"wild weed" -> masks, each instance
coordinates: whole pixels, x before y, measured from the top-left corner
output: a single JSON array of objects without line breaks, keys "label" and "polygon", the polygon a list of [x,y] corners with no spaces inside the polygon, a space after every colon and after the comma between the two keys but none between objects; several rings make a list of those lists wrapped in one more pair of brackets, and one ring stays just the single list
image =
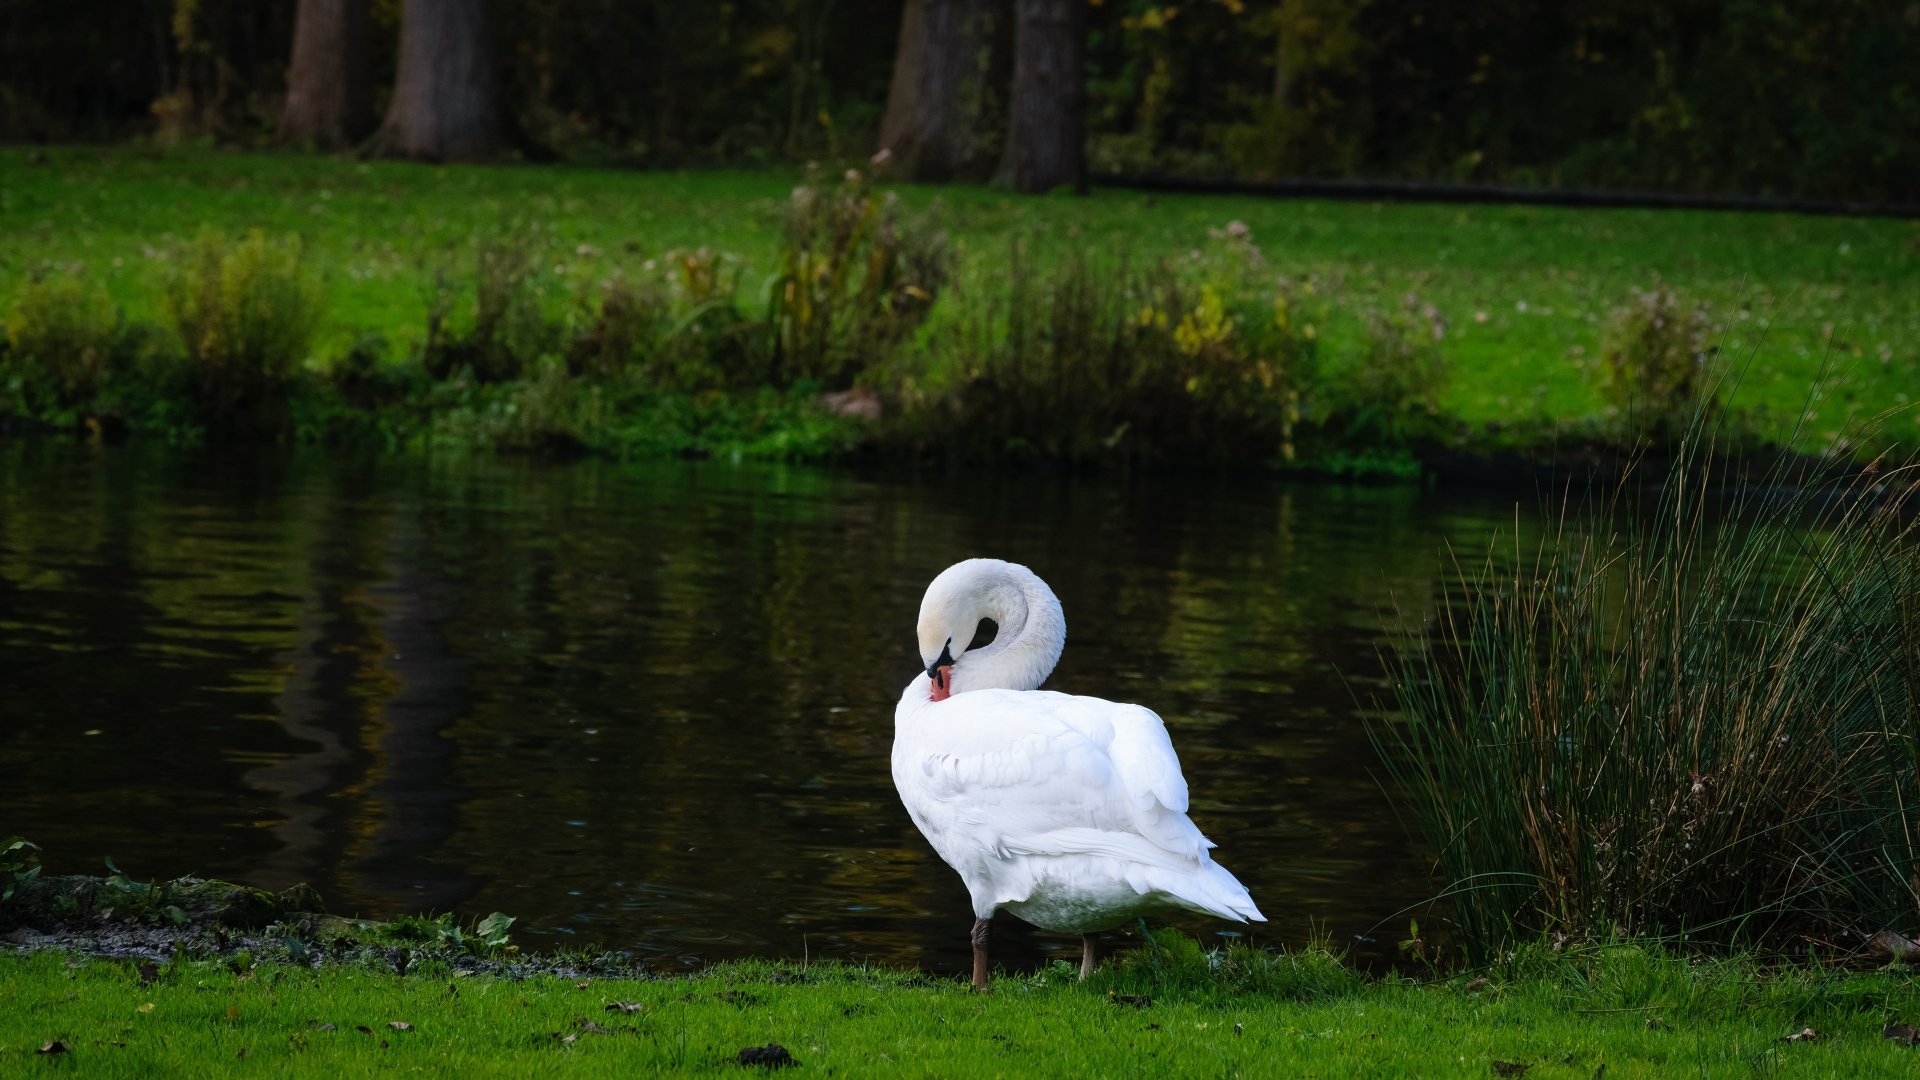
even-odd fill
[{"label": "wild weed", "polygon": [[109,377],[122,324],[119,314],[102,285],[74,270],[43,269],[29,275],[16,296],[4,322],[6,351],[0,367],[0,390],[13,398],[27,415],[48,416],[71,412],[91,402]]},{"label": "wild weed", "polygon": [[1549,932],[1564,940],[1663,937],[1692,944],[1781,945],[1800,940],[1848,943],[1883,927],[1915,925],[1920,852],[1910,816],[1920,803],[1920,537],[1910,508],[1920,496],[1911,466],[1789,488],[1785,476],[1723,492],[1697,425],[1680,460],[1649,496],[1632,476],[1607,501],[1566,510],[1537,548],[1495,552],[1458,575],[1434,618],[1405,641],[1390,663],[1401,715],[1371,729],[1408,813],[1432,848],[1465,944],[1478,955]]},{"label": "wild weed", "polygon": [[1365,344],[1351,362],[1318,388],[1319,408],[1325,426],[1340,442],[1364,444],[1372,441],[1399,445],[1436,432],[1441,414],[1441,398],[1450,380],[1450,367],[1441,347],[1447,332],[1446,320],[1433,304],[1412,293],[1405,295],[1397,308],[1376,307],[1367,312]]},{"label": "wild weed", "polygon": [[965,300],[964,313],[929,329],[926,348],[893,366],[893,389],[905,414],[896,436],[918,440],[923,449],[968,456],[1033,455],[1071,460],[1154,457],[1266,460],[1291,456],[1302,374],[1312,369],[1317,351],[1315,324],[1299,290],[1278,281],[1249,285],[1241,252],[1191,265],[1119,266],[1096,272],[1083,252],[1043,269],[1016,243],[1001,274]]},{"label": "wild weed", "polygon": [[182,342],[197,389],[201,414],[212,426],[254,430],[271,429],[280,424],[286,390],[306,359],[321,316],[321,289],[302,266],[298,237],[274,241],[256,229],[237,242],[208,231],[188,251],[167,285],[164,307],[168,321]]},{"label": "wild weed", "polygon": [[4,907],[22,888],[33,883],[39,876],[42,870],[39,846],[17,836],[11,836],[0,847],[0,907]]},{"label": "wild weed", "polygon": [[1659,287],[1635,291],[1631,301],[1612,312],[1604,330],[1598,371],[1603,394],[1630,431],[1668,441],[1684,435],[1697,418],[1709,418],[1718,408],[1716,391],[1720,381],[1710,315],[1704,304],[1688,300],[1670,288]]},{"label": "wild weed", "polygon": [[790,200],[780,270],[768,283],[767,314],[777,353],[776,377],[783,384],[810,379],[832,389],[850,385],[855,376],[887,357],[924,319],[950,276],[951,262],[946,236],[926,221],[903,218],[895,195],[876,195],[864,174],[850,170],[844,182],[832,187],[815,182],[796,188]]},{"label": "wild weed", "polygon": [[510,382],[541,357],[559,352],[563,335],[562,323],[545,311],[538,279],[536,238],[528,232],[510,231],[483,239],[474,249],[474,288],[469,318],[455,321],[461,294],[445,271],[435,274],[428,292],[428,327],[423,355],[425,370],[436,379],[448,379],[464,372],[480,383]]}]

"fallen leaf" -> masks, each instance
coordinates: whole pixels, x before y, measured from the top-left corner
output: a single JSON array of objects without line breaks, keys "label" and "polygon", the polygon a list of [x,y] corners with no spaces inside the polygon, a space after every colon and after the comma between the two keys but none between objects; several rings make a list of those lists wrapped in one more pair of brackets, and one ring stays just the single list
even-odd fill
[{"label": "fallen leaf", "polygon": [[1784,1042],[1814,1042],[1822,1038],[1821,1034],[1811,1027],[1804,1027],[1799,1031],[1785,1036],[1778,1040]]},{"label": "fallen leaf", "polygon": [[363,1034],[369,1035],[373,1035],[373,1029],[365,1025],[356,1025],[355,1030],[356,1030]]},{"label": "fallen leaf", "polygon": [[395,1020],[388,1023],[388,1027],[394,1030],[403,1032],[412,1030],[413,1026],[409,1022]]},{"label": "fallen leaf", "polygon": [[612,1012],[634,1013],[642,1011],[645,1007],[642,1003],[634,1002],[613,1002],[605,1005],[605,1011]]},{"label": "fallen leaf", "polygon": [[149,1014],[153,1012],[156,1005],[152,1002],[145,1002],[137,1007],[136,1012],[143,1014]]},{"label": "fallen leaf", "polygon": [[1883,1029],[1883,1038],[1903,1043],[1910,1046],[1920,1044],[1920,1030],[1911,1024],[1897,1023],[1888,1023]]},{"label": "fallen leaf", "polygon": [[740,1050],[737,1059],[741,1066],[756,1066],[770,1069],[787,1067],[799,1064],[784,1047],[776,1043],[770,1043],[763,1047],[745,1047]]},{"label": "fallen leaf", "polygon": [[1521,1077],[1532,1068],[1532,1063],[1511,1062],[1496,1060],[1491,1062],[1492,1071],[1497,1075],[1503,1077]]},{"label": "fallen leaf", "polygon": [[35,1053],[50,1055],[69,1053],[69,1048],[60,1040],[48,1040]]},{"label": "fallen leaf", "polygon": [[329,1022],[321,1022],[316,1019],[308,1021],[308,1026],[311,1030],[320,1031],[333,1031],[337,1030],[336,1025]]},{"label": "fallen leaf", "polygon": [[239,1014],[236,1006],[230,1006],[226,1011],[226,1016],[227,1020],[237,1022]]},{"label": "fallen leaf", "polygon": [[591,984],[591,979],[584,979],[575,984],[577,989],[587,989]]}]

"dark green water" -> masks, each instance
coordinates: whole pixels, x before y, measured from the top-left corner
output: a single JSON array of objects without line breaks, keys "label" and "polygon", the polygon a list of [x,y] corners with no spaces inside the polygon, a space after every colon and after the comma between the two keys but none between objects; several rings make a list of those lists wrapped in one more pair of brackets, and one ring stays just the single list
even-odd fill
[{"label": "dark green water", "polygon": [[[892,792],[888,763],[894,701],[917,668],[912,626],[924,584],[952,560],[988,554],[1030,564],[1063,598],[1070,637],[1052,688],[1145,703],[1165,716],[1194,793],[1193,815],[1272,920],[1257,940],[1294,943],[1321,932],[1340,944],[1434,891],[1423,859],[1392,815],[1352,697],[1372,693],[1395,604],[1423,612],[1444,562],[1443,543],[1478,548],[1513,508],[1397,488],[1293,487],[1231,479],[1075,480],[1033,476],[870,480],[842,473],[701,463],[644,464],[398,459],[363,462],[232,450],[189,453],[16,440],[0,444],[0,830],[38,841],[53,872],[96,872],[107,854],[135,877],[204,874],[271,887],[310,881],[338,913],[506,910],[530,948],[590,942],[677,964],[747,955],[836,957],[952,969],[964,963],[969,912],[963,888],[914,830]],[[1015,966],[1078,946],[1007,925],[995,953]],[[1377,932],[1388,943],[1406,924],[1400,915]]]}]

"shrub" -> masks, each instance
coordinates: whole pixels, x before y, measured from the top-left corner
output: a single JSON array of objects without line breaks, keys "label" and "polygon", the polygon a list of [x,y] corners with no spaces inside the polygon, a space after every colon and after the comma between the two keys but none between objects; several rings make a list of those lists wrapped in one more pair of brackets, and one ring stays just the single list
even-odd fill
[{"label": "shrub", "polygon": [[1911,469],[1778,497],[1783,479],[1722,499],[1691,445],[1646,508],[1626,483],[1609,505],[1567,513],[1537,552],[1463,571],[1433,620],[1404,643],[1391,666],[1402,717],[1372,728],[1409,813],[1433,850],[1467,946],[1478,954],[1546,932],[1580,938],[1668,936],[1695,944],[1784,945],[1803,935],[1835,943],[1915,918],[1920,845],[1907,826],[1920,797],[1920,539],[1899,505],[1919,497]]},{"label": "shrub", "polygon": [[1626,418],[1631,428],[1665,439],[1676,438],[1687,431],[1697,417],[1711,416],[1717,409],[1718,374],[1711,319],[1706,305],[1687,300],[1671,289],[1658,287],[1636,292],[1630,302],[1613,311],[1604,329],[1599,370],[1602,391],[1610,404]]},{"label": "shrub", "polygon": [[1022,453],[1069,460],[1151,457],[1267,460],[1291,456],[1301,383],[1314,366],[1318,342],[1310,298],[1287,282],[1265,279],[1250,257],[1243,231],[1229,236],[1229,250],[1184,266],[1118,267],[1096,274],[1083,252],[1042,270],[1017,243],[1000,273],[955,318],[929,330],[927,347],[893,367],[894,392],[906,414],[893,436],[941,453],[980,456]]},{"label": "shrub", "polygon": [[436,273],[428,291],[428,325],[422,363],[429,374],[441,380],[464,372],[481,383],[512,381],[539,358],[559,353],[563,335],[560,320],[549,317],[543,305],[537,275],[535,238],[526,232],[512,231],[482,240],[474,249],[475,281],[470,320],[456,325],[453,318],[460,299],[447,273]]},{"label": "shrub", "polygon": [[108,378],[122,324],[118,313],[102,286],[74,271],[41,270],[30,275],[19,291],[5,322],[7,378],[0,378],[0,387],[11,387],[22,412],[42,416],[75,410],[91,402]]},{"label": "shrub", "polygon": [[168,283],[165,295],[165,315],[182,342],[197,388],[199,409],[208,424],[221,428],[270,429],[282,423],[286,389],[306,359],[321,313],[321,291],[302,266],[299,240],[293,237],[273,242],[256,229],[236,243],[210,231],[200,236]]},{"label": "shrub", "polygon": [[1380,441],[1402,444],[1437,430],[1441,407],[1440,400],[1450,379],[1450,367],[1441,347],[1448,326],[1436,306],[1409,292],[1397,309],[1375,308],[1367,312],[1365,342],[1355,359],[1319,389],[1325,422],[1344,441]]},{"label": "shrub", "polygon": [[895,195],[876,196],[864,174],[850,170],[844,182],[833,189],[814,183],[796,188],[789,205],[780,272],[769,282],[768,317],[777,350],[776,376],[784,385],[807,378],[833,388],[849,386],[855,376],[887,357],[924,319],[949,277],[951,263],[946,236],[926,222],[903,220]]},{"label": "shrub", "polygon": [[762,384],[769,376],[769,352],[763,326],[743,313],[738,295],[742,267],[736,258],[703,248],[670,252],[659,261],[649,260],[635,276],[620,275],[579,292],[577,332],[566,356],[570,373],[602,379],[631,375],[660,390],[691,391],[744,388]]}]

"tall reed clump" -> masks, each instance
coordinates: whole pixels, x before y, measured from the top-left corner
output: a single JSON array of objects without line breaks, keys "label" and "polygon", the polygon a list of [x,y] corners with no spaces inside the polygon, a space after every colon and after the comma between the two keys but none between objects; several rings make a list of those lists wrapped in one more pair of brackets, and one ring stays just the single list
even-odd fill
[{"label": "tall reed clump", "polygon": [[795,189],[789,204],[780,270],[767,284],[767,313],[777,360],[775,375],[782,384],[808,379],[833,389],[847,386],[858,375],[885,359],[926,317],[951,273],[951,259],[946,236],[926,220],[905,218],[894,194],[876,195],[864,173],[850,170],[839,186],[811,183]]},{"label": "tall reed clump", "polygon": [[236,242],[208,231],[189,249],[168,282],[164,297],[165,317],[183,344],[202,420],[213,429],[259,431],[276,429],[283,424],[287,390],[306,360],[323,311],[319,284],[304,270],[297,236],[275,241],[255,229]]},{"label": "tall reed clump", "polygon": [[1781,496],[1781,485],[1717,490],[1710,455],[1692,443],[1653,495],[1628,485],[1588,512],[1568,510],[1541,546],[1462,571],[1434,619],[1411,636],[1389,663],[1401,714],[1372,728],[1407,813],[1434,851],[1465,945],[1475,957],[1544,933],[1574,938],[1655,937],[1701,945],[1788,947],[1805,941],[1846,943],[1890,925],[1914,929],[1920,910],[1920,541],[1913,465]]},{"label": "tall reed clump", "polygon": [[67,417],[92,402],[110,376],[122,320],[102,285],[75,272],[44,269],[31,274],[19,290],[4,320],[5,353],[0,355],[0,408],[8,405],[24,414],[48,419]]},{"label": "tall reed clump", "polygon": [[1721,382],[1710,312],[1705,305],[1664,287],[1635,291],[1630,301],[1612,311],[1604,328],[1598,374],[1603,395],[1628,431],[1669,442],[1682,437],[1700,420],[1712,417],[1719,408],[1717,392]]},{"label": "tall reed clump", "polygon": [[905,415],[893,436],[946,456],[1030,455],[1074,461],[1151,458],[1270,461],[1291,458],[1302,387],[1317,360],[1317,307],[1306,291],[1251,268],[1244,228],[1228,234],[1228,250],[1190,264],[1117,265],[1096,270],[1083,251],[1042,267],[1016,242],[998,275],[979,284],[959,314],[935,327],[926,349],[894,366],[892,382]]}]

